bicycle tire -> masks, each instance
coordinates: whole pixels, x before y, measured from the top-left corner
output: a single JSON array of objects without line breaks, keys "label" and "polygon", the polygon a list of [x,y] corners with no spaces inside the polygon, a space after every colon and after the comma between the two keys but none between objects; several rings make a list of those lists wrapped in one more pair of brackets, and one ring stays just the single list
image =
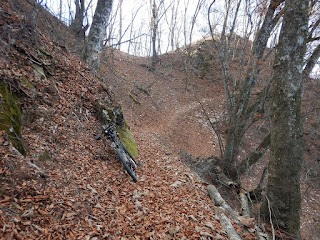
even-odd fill
[{"label": "bicycle tire", "polygon": [[135,164],[137,164],[134,158],[131,154],[126,148],[120,140],[120,144],[119,145],[121,149],[125,152],[128,157],[132,159]]},{"label": "bicycle tire", "polygon": [[119,158],[123,166],[128,173],[130,175],[134,182],[137,182],[138,180],[138,179],[135,173],[133,172],[128,164],[129,161],[128,156],[129,158],[131,157],[127,155],[129,154],[126,154],[124,150],[120,148],[117,148],[116,151]]}]

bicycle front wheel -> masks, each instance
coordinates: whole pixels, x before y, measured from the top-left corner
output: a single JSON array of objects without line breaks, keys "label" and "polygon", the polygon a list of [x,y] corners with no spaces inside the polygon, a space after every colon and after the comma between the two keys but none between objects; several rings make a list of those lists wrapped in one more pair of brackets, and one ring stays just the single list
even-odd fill
[{"label": "bicycle front wheel", "polygon": [[119,158],[123,166],[128,173],[130,175],[134,182],[137,182],[138,180],[137,176],[135,172],[135,167],[134,163],[130,158],[122,149],[118,148],[117,147],[116,151]]}]

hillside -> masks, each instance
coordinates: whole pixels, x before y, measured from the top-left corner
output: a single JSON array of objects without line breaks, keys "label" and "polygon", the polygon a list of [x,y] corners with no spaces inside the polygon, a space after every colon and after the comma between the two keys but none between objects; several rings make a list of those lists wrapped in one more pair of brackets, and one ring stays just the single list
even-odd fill
[{"label": "hillside", "polygon": [[[183,52],[173,52],[160,56],[160,62],[155,72],[149,70],[150,59],[131,56],[116,50],[105,50],[100,75],[93,76],[77,54],[78,46],[66,27],[44,10],[37,14],[41,21],[33,22],[31,17],[34,10],[28,1],[9,1],[0,3],[0,71],[1,83],[6,83],[9,93],[14,93],[14,104],[21,107],[23,144],[27,152],[25,157],[12,146],[13,142],[5,128],[0,131],[0,230],[0,239],[228,239],[227,231],[223,228],[221,219],[215,214],[219,210],[213,206],[207,192],[207,185],[212,183],[212,177],[206,163],[211,156],[221,157],[218,142],[202,109],[211,115],[224,137],[226,115],[225,110],[225,97],[218,64],[212,60],[207,68],[200,68],[195,57],[191,68],[188,88],[186,92],[186,74],[183,62]],[[303,178],[303,233],[306,239],[312,239],[308,233],[316,234],[319,230],[320,210],[317,201],[319,194],[319,143],[318,138],[319,116],[310,108],[319,104],[317,80],[306,85],[305,103],[311,113],[306,120],[306,142],[307,150]],[[111,109],[123,109],[124,116],[131,128],[139,149],[138,183],[134,183],[125,172],[106,139],[98,142],[94,139],[101,131],[102,124],[99,120],[99,108],[97,102]],[[232,223],[238,234],[245,239],[257,239],[254,224],[258,221],[251,219],[245,225]],[[248,153],[262,137],[259,133],[267,128],[266,119],[261,119],[260,129],[254,129],[245,143]],[[253,188],[264,166],[259,165],[249,173],[257,178],[244,178],[245,187]],[[236,208],[238,203],[236,194],[218,185],[223,195]],[[198,172],[202,178],[191,168],[200,163]],[[1,91],[1,102],[6,97]]]},{"label": "hillside", "polygon": [[[115,51],[113,59],[110,52],[105,70],[114,74],[108,79],[108,83],[117,94],[116,98],[121,102],[128,120],[133,127],[135,136],[147,136],[142,143],[143,145],[155,139],[171,155],[179,154],[179,161],[183,164],[188,165],[208,183],[216,182],[223,197],[236,208],[239,208],[239,199],[234,189],[226,188],[216,178],[215,171],[209,163],[215,162],[221,156],[217,137],[207,119],[207,113],[222,136],[226,137],[226,103],[222,81],[217,63],[213,63],[208,70],[199,69],[194,65],[191,69],[189,91],[185,91],[186,83],[186,74],[180,52],[176,52],[161,56],[159,65],[156,73],[149,71],[147,67],[151,60],[144,58],[139,58]],[[319,141],[319,113],[318,109],[319,103],[319,81],[311,78],[305,85],[304,101],[305,131],[304,136],[306,149],[301,178],[302,200],[302,233],[305,239],[318,239],[320,228],[320,205],[318,204],[320,180]],[[261,118],[256,127],[252,128],[244,142],[244,155],[254,150],[268,132],[269,124],[267,118]],[[260,162],[247,172],[242,178],[243,187],[248,191],[255,189],[260,179],[269,157],[268,151]],[[263,75],[267,76],[271,68],[266,65]],[[199,72],[204,75],[199,77]],[[135,97],[134,101],[131,96]]]},{"label": "hillside", "polygon": [[[25,20],[25,16],[10,2],[1,2],[1,42],[1,80],[6,82],[12,92],[19,97],[25,119],[22,134],[27,151],[26,158],[12,148],[5,131],[1,131],[1,224],[1,239],[36,239],[40,238],[55,239],[121,239],[158,238],[190,236],[195,238],[201,235],[211,235],[218,230],[223,235],[220,224],[215,218],[204,186],[191,171],[179,164],[176,157],[170,156],[154,141],[142,145],[143,139],[137,137],[140,148],[140,159],[144,166],[138,170],[140,181],[135,185],[123,171],[119,161],[115,161],[115,155],[105,141],[96,142],[95,137],[100,131],[102,125],[96,118],[95,101],[110,97],[109,88],[102,83],[107,77],[95,78],[90,75],[86,66],[71,51],[67,46],[53,41]],[[209,221],[212,229],[205,226]]]}]

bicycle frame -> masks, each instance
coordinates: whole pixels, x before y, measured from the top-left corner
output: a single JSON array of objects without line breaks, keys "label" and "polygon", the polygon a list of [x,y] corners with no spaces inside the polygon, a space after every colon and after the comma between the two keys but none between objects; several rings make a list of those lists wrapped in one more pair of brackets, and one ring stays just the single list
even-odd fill
[{"label": "bicycle frame", "polygon": [[116,125],[115,123],[111,123],[108,127],[106,127],[96,139],[96,140],[100,140],[102,135],[104,135],[115,145],[114,147],[117,153],[117,154],[121,161],[123,166],[125,169],[135,182],[139,181],[138,180],[135,171],[137,164],[135,160],[128,150],[125,147],[118,137],[118,134],[116,130]]}]

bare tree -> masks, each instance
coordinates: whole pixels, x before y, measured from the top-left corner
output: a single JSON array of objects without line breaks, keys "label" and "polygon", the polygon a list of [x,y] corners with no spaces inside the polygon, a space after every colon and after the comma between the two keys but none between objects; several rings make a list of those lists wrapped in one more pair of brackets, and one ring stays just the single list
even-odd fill
[{"label": "bare tree", "polygon": [[98,0],[97,6],[95,12],[93,19],[92,26],[91,26],[87,41],[85,45],[83,57],[89,65],[94,71],[98,70],[100,63],[100,53],[102,49],[103,43],[106,37],[106,30],[109,17],[111,12],[113,0]]},{"label": "bare tree", "polygon": [[311,8],[310,21],[311,23],[309,27],[309,31],[307,40],[308,44],[308,51],[307,55],[308,55],[304,72],[309,76],[317,63],[318,60],[320,56],[320,32],[319,28],[320,24],[320,2],[315,0],[312,0],[310,6],[311,4]]},{"label": "bare tree", "polygon": [[177,21],[178,15],[178,11],[180,4],[180,0],[176,0],[178,1],[172,1],[170,11],[171,9],[171,15],[169,20],[167,20],[168,28],[169,26],[168,43],[168,48],[171,47],[171,50],[175,50],[177,48],[177,44],[175,43],[176,39],[176,35],[178,34],[177,30],[177,26],[178,20]]},{"label": "bare tree", "polygon": [[[228,132],[226,147],[224,156],[224,160],[232,164],[236,160],[242,140],[246,130],[252,120],[252,117],[259,106],[259,104],[250,105],[250,101],[253,89],[255,86],[260,69],[261,61],[267,45],[267,43],[276,24],[279,20],[281,15],[281,11],[276,12],[276,10],[284,0],[271,0],[261,27],[258,31],[253,44],[252,51],[253,56],[250,60],[249,66],[246,75],[245,79],[239,87],[239,94],[229,101],[229,120],[230,128]],[[235,103],[235,98],[237,99]]]},{"label": "bare tree", "polygon": [[[151,14],[152,12],[151,19],[151,41],[152,47],[151,45],[152,51],[152,69],[155,69],[155,66],[158,61],[158,49],[159,51],[161,45],[160,40],[161,34],[159,31],[159,25],[161,20],[165,15],[169,8],[172,3],[169,4],[169,6],[165,6],[165,1],[163,0],[159,0],[159,3],[157,4],[156,0],[150,1],[151,5]],[[158,43],[158,48],[157,45],[157,41]]]},{"label": "bare tree", "polygon": [[64,1],[60,0],[59,7],[59,19],[62,20],[62,9],[63,3],[62,5],[63,2]]},{"label": "bare tree", "polygon": [[[256,120],[254,116],[257,110],[263,108],[263,102],[266,97],[267,91],[267,87],[256,96],[256,101],[252,101],[252,93],[255,88],[266,47],[273,30],[280,19],[282,6],[281,3],[285,0],[270,0],[268,5],[264,13],[264,18],[252,44],[251,49],[249,39],[254,32],[255,28],[253,20],[254,16],[254,12],[250,1],[244,0],[232,1],[226,0],[224,20],[221,29],[220,37],[216,40],[210,14],[214,12],[213,8],[215,1],[210,4],[208,12],[208,18],[211,35],[214,46],[218,53],[218,57],[221,67],[225,90],[227,99],[228,119],[228,132],[224,152],[223,161],[226,172],[229,172],[230,177],[237,178],[236,170],[235,166],[244,135],[248,129]],[[239,14],[241,5],[245,13],[243,21],[245,24],[245,30],[241,38],[242,48],[238,44],[234,44],[234,40],[241,41],[235,32],[240,17]],[[238,70],[235,74],[231,74],[230,67],[230,62],[234,55],[234,51],[238,51],[240,55]],[[264,145],[269,142],[263,141]],[[249,61],[245,60],[249,57]],[[257,157],[262,155],[254,155]]]},{"label": "bare tree", "polygon": [[[152,68],[155,68],[155,66],[158,60],[157,52],[156,47],[156,43],[158,27],[159,22],[158,15],[158,8],[159,8],[156,4],[155,0],[153,0],[152,7],[151,27],[152,37]],[[161,3],[159,5],[163,3],[163,1],[161,1]]]},{"label": "bare tree", "polygon": [[[140,8],[139,6],[135,12],[132,12],[132,16],[131,18],[132,20],[130,26],[128,26],[127,30],[129,31],[129,35],[128,46],[127,52],[130,53],[130,50],[133,43],[135,43],[135,45],[141,45],[141,37],[147,34],[142,33],[141,27],[143,27],[140,24],[140,28],[136,28],[138,27],[134,24],[135,22],[135,20],[138,14],[138,13],[142,7],[141,5]],[[138,43],[136,39],[140,39],[140,41]],[[139,55],[139,53],[137,52],[134,53],[137,55]],[[129,30],[130,28],[130,32]],[[122,36],[124,36],[123,34]]]},{"label": "bare tree", "polygon": [[[304,72],[305,77],[309,77],[318,61],[320,53],[320,42],[317,38],[319,31],[317,31],[320,22],[319,13],[319,4],[315,1],[311,4],[310,19],[309,34],[308,32],[307,45],[308,51],[305,57],[306,58]],[[246,158],[239,166],[239,170],[240,174],[244,172],[248,167],[254,164],[261,158],[268,148],[270,144],[270,134],[268,134],[263,140],[259,146],[253,151],[251,155]],[[278,10],[277,14],[272,18],[266,16],[265,19],[269,18],[268,22],[273,22],[272,24],[273,26],[283,12]],[[272,11],[270,11],[270,7],[273,8],[280,5],[282,2],[277,2],[279,3],[269,6],[267,13],[267,15],[271,15]],[[262,59],[262,50],[253,51],[259,60]],[[266,32],[266,30],[260,30],[257,35],[258,37],[262,32]],[[261,47],[257,47],[254,43],[255,49],[261,49]],[[263,45],[268,41],[265,37],[263,40],[265,42]],[[261,45],[262,41],[260,40],[258,45],[262,46]],[[259,73],[259,67],[257,73]],[[258,42],[256,39],[255,43]],[[263,25],[266,26],[266,24]]]},{"label": "bare tree", "polygon": [[186,57],[184,62],[186,74],[186,84],[185,89],[187,92],[190,81],[189,70],[190,61],[191,59],[192,43],[194,28],[198,16],[202,6],[204,5],[205,0],[198,0],[191,22],[189,32],[187,29],[187,18],[186,14],[188,6],[185,6],[184,25],[184,33],[186,52]]},{"label": "bare tree", "polygon": [[[122,8],[123,0],[119,0],[119,10],[120,14],[119,19],[119,35],[120,39],[119,42],[121,41],[122,32],[123,28],[122,30],[123,22],[123,10]],[[118,47],[119,51],[120,50],[120,46],[121,46],[119,43]]]},{"label": "bare tree", "polygon": [[85,0],[75,0],[75,4],[76,8],[75,16],[70,26],[71,30],[74,32],[75,36],[79,39],[84,39],[85,33],[89,25],[88,25],[84,27],[83,24],[84,18],[84,14],[86,10],[85,5]]}]

